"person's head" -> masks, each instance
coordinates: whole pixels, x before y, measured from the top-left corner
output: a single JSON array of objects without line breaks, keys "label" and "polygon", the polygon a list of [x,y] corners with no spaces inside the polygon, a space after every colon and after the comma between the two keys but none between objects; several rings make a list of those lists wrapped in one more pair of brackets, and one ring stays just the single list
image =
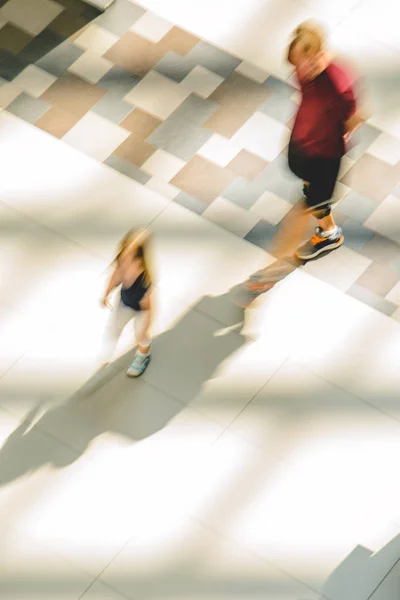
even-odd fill
[{"label": "person's head", "polygon": [[288,49],[287,59],[296,69],[300,80],[305,81],[311,80],[321,71],[325,58],[325,36],[322,30],[317,24],[307,21],[298,26],[294,32],[293,37]]},{"label": "person's head", "polygon": [[115,260],[120,264],[128,264],[138,261],[143,269],[146,281],[149,285],[152,281],[150,270],[149,247],[149,238],[150,234],[147,229],[132,229],[124,236],[120,242]]}]

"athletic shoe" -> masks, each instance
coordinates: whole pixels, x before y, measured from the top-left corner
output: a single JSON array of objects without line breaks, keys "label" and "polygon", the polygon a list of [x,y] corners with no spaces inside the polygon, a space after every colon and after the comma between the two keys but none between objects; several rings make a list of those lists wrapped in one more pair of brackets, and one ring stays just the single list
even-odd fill
[{"label": "athletic shoe", "polygon": [[150,354],[145,356],[140,355],[136,354],[135,358],[131,365],[127,371],[127,375],[130,377],[137,377],[143,374],[147,367],[151,359]]},{"label": "athletic shoe", "polygon": [[326,251],[333,250],[341,246],[344,240],[341,228],[337,226],[335,234],[329,237],[323,236],[323,232],[321,228],[317,226],[315,235],[307,242],[298,248],[296,252],[297,258],[307,261]]}]

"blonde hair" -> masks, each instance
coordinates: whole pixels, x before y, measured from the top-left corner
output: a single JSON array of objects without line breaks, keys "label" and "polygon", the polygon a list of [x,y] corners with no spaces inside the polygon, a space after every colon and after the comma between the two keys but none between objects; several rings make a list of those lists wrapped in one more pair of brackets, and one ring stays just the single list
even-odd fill
[{"label": "blonde hair", "polygon": [[114,261],[118,264],[123,255],[128,255],[133,259],[141,259],[146,285],[151,285],[153,281],[152,270],[150,267],[149,244],[150,232],[146,229],[132,229],[123,237],[119,244],[117,254]]},{"label": "blonde hair", "polygon": [[325,41],[325,34],[321,27],[318,24],[311,21],[305,21],[298,26],[293,33],[291,42],[288,49],[287,56],[287,60],[293,65],[293,61],[292,54],[295,47],[299,47],[302,53],[306,56],[316,56],[324,49]]}]

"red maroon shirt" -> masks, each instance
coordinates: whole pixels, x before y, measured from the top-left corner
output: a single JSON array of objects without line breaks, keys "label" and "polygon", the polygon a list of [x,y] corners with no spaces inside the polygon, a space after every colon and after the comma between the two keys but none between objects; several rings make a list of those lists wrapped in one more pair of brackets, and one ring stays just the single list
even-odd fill
[{"label": "red maroon shirt", "polygon": [[305,83],[300,83],[301,87],[302,99],[295,121],[291,138],[291,142],[294,147],[307,155],[334,158],[339,158],[345,154],[344,129],[344,123],[356,112],[356,101],[352,86],[352,81],[349,75],[336,64],[332,63],[312,81]]}]

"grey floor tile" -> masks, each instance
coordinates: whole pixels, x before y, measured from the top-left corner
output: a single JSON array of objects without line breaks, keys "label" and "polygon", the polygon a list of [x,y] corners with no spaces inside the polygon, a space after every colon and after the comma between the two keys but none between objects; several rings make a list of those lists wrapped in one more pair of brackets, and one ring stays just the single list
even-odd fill
[{"label": "grey floor tile", "polygon": [[36,63],[38,67],[57,77],[63,75],[68,68],[83,54],[84,50],[80,48],[69,41],[65,41],[49,52],[39,60]]},{"label": "grey floor tile", "polygon": [[392,192],[392,194],[399,198],[400,198],[400,184],[396,186]]},{"label": "grey floor tile", "polygon": [[378,206],[372,199],[365,196],[352,190],[347,195],[340,203],[340,211],[353,219],[362,223],[366,221],[373,213]]},{"label": "grey floor tile", "polygon": [[151,176],[140,169],[131,163],[113,155],[106,159],[105,164],[113,168],[119,172],[144,185],[148,182]]},{"label": "grey floor tile", "polygon": [[95,23],[116,35],[121,36],[125,34],[131,27],[146,11],[142,8],[132,3],[128,0],[117,0],[107,10],[96,19]]},{"label": "grey floor tile", "polygon": [[93,111],[107,119],[117,124],[121,123],[124,118],[128,116],[133,109],[132,105],[125,102],[120,98],[120,94],[110,91],[93,107]]},{"label": "grey floor tile", "polygon": [[400,254],[400,246],[394,242],[389,240],[379,234],[375,234],[365,245],[361,250],[360,253],[375,262],[384,263],[391,263],[399,258]]},{"label": "grey floor tile", "polygon": [[173,200],[178,204],[200,215],[205,211],[208,205],[197,199],[183,192],[182,192]]},{"label": "grey floor tile", "polygon": [[23,92],[8,106],[7,111],[19,117],[32,124],[34,124],[51,106],[42,100],[34,98]]},{"label": "grey floor tile", "polygon": [[170,138],[173,139],[182,128],[189,130],[201,127],[218,108],[219,106],[217,103],[210,100],[204,100],[193,94],[191,94],[164,122],[149,138],[149,142],[155,145],[168,142]]},{"label": "grey floor tile", "polygon": [[399,254],[398,258],[395,259],[388,263],[389,268],[400,278],[400,251]]},{"label": "grey floor tile", "polygon": [[115,95],[119,95],[121,99],[127,95],[139,82],[140,78],[128,72],[122,68],[116,66],[111,69],[98,81],[97,85],[112,92]]},{"label": "grey floor tile", "polygon": [[255,181],[260,187],[262,191],[269,191],[281,197],[292,204],[295,204],[302,196],[302,182],[295,176],[291,172],[288,166],[287,159],[284,154],[280,154],[276,159],[272,161],[256,179]]},{"label": "grey floor tile", "polygon": [[364,287],[357,284],[354,284],[347,292],[349,295],[379,311],[389,316],[390,316],[398,309],[397,305],[378,295],[369,290]]},{"label": "grey floor tile", "polygon": [[343,231],[344,239],[344,244],[356,252],[360,252],[367,242],[368,242],[374,237],[375,233],[362,225],[361,223],[351,218],[347,218],[341,225]]},{"label": "grey floor tile", "polygon": [[4,50],[0,50],[0,76],[4,79],[9,82],[13,80],[27,65],[28,67],[29,61],[24,56],[20,55],[16,56]]},{"label": "grey floor tile", "polygon": [[246,235],[244,239],[263,249],[268,251],[271,245],[272,240],[278,229],[277,227],[273,225],[262,219],[261,219],[250,232]]},{"label": "grey floor tile", "polygon": [[191,61],[187,58],[173,51],[169,51],[154,67],[154,70],[168,78],[180,83],[190,72],[194,66],[193,61]]},{"label": "grey floor tile", "polygon": [[51,51],[60,45],[65,42],[65,38],[50,29],[45,29],[26,46],[21,54],[27,60],[32,63],[36,62],[42,58]]},{"label": "grey floor tile", "polygon": [[160,125],[157,129],[147,140],[150,144],[188,162],[196,153],[208,140],[212,136],[212,132],[206,129],[199,127],[191,127],[183,124],[178,129],[174,127],[172,132],[165,136],[165,130],[158,135],[159,132],[165,125]]},{"label": "grey floor tile", "polygon": [[262,185],[258,184],[255,180],[249,181],[242,177],[238,177],[224,190],[222,191],[221,196],[230,201],[246,209],[250,209],[257,200],[258,200],[265,190]]},{"label": "grey floor tile", "polygon": [[370,125],[365,123],[361,126],[359,130],[355,132],[351,140],[350,145],[350,149],[347,153],[348,157],[353,160],[358,160],[368,149],[381,133],[379,130]]},{"label": "grey floor tile", "polygon": [[187,58],[193,65],[193,66],[200,65],[225,78],[231,74],[242,61],[239,59],[215,47],[204,41],[201,41],[188,53]]},{"label": "grey floor tile", "polygon": [[259,110],[265,114],[285,124],[295,115],[297,108],[297,104],[285,96],[274,93],[264,104]]},{"label": "grey floor tile", "polygon": [[289,99],[294,93],[296,90],[296,88],[281,80],[273,76],[269,76],[264,83],[265,86],[271,89],[272,92],[280,96],[285,97]]},{"label": "grey floor tile", "polygon": [[151,134],[147,140],[151,144],[172,154],[184,160],[190,160],[193,156],[205,143],[210,138],[212,134],[208,129],[202,128],[202,124],[217,110],[218,106],[216,103],[210,100],[203,100],[195,95],[191,95],[174,111],[175,112]]}]

